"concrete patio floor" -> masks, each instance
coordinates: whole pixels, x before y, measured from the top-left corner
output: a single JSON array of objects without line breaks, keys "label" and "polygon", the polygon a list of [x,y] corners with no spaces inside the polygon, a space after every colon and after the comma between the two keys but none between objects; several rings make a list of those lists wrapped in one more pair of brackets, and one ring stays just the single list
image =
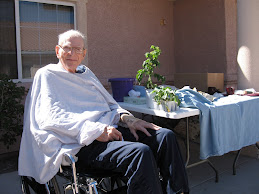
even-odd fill
[{"label": "concrete patio floor", "polygon": [[[214,157],[210,158],[210,160],[215,166],[219,172],[219,181],[217,184],[215,181],[215,174],[211,167],[206,163],[187,169],[191,194],[259,194],[259,161],[257,158],[257,151],[255,146],[250,146],[242,151],[238,161],[236,171],[236,175],[233,175],[232,170],[232,166],[236,153],[234,152],[229,153],[222,156]],[[20,179],[16,171],[9,172],[0,174],[0,180],[1,194],[21,194]],[[197,150],[199,149],[198,145],[191,143],[191,163],[197,161],[198,161],[198,154]]]},{"label": "concrete patio floor", "polygon": [[[214,170],[210,167],[208,163],[204,163],[200,165],[187,169],[187,171],[189,178],[189,183],[191,191],[190,194],[259,194],[259,162],[257,154],[257,148],[254,146],[250,146],[243,149],[239,158],[237,162],[236,169],[236,175],[233,175],[233,163],[235,159],[237,152],[233,152],[226,154],[222,156],[212,157],[209,159],[213,164],[218,171],[219,175],[219,180],[216,184],[215,179],[215,174]],[[194,156],[198,152],[193,152],[192,152]]]}]

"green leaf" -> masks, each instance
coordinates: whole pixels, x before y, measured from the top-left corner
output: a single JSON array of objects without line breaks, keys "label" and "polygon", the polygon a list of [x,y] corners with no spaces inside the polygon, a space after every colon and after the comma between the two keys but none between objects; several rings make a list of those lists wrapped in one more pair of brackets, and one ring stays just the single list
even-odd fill
[{"label": "green leaf", "polygon": [[0,141],[4,143],[5,144],[7,148],[11,145],[16,141],[16,137],[17,135],[21,135],[22,131],[22,119],[24,107],[22,103],[21,103],[27,91],[26,91],[24,87],[20,86],[18,86],[18,84],[13,82],[8,76],[4,74],[0,74],[0,132],[1,130],[0,137]]},{"label": "green leaf", "polygon": [[152,77],[156,78],[159,83],[160,80],[163,84],[165,81],[165,77],[154,72],[157,67],[160,66],[160,62],[158,61],[158,57],[161,53],[161,51],[159,47],[157,46],[151,45],[150,50],[151,50],[150,52],[146,52],[145,55],[146,59],[142,64],[143,69],[140,71],[139,69],[137,72],[136,78],[139,84],[143,81],[144,77],[147,77],[148,81],[144,83],[145,85],[148,89],[152,89],[156,87],[158,85],[154,83],[153,82]]}]

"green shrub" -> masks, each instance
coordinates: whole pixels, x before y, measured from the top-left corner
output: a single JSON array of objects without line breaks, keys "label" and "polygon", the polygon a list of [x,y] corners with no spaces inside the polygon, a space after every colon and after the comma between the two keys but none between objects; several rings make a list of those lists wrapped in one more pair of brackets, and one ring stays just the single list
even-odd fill
[{"label": "green shrub", "polygon": [[22,118],[23,118],[24,106],[22,103],[23,98],[26,93],[26,91],[25,87],[19,86],[11,80],[8,76],[4,74],[0,74],[0,142],[3,142],[5,146],[9,149],[9,146],[14,144],[16,141],[16,137],[21,134],[23,129],[23,125]]}]

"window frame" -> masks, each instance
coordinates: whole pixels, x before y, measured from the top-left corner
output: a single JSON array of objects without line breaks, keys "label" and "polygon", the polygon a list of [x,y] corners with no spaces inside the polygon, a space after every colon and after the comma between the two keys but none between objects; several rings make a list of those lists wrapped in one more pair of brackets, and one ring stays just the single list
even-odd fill
[{"label": "window frame", "polygon": [[13,79],[13,81],[18,82],[32,82],[33,78],[26,79],[22,77],[22,59],[21,46],[20,27],[20,5],[20,1],[26,1],[30,2],[43,3],[57,5],[72,6],[74,10],[74,29],[77,29],[76,16],[77,12],[75,3],[62,1],[50,0],[15,0],[15,17],[16,35],[16,41],[17,59],[17,68],[18,76],[17,74],[18,79]]}]

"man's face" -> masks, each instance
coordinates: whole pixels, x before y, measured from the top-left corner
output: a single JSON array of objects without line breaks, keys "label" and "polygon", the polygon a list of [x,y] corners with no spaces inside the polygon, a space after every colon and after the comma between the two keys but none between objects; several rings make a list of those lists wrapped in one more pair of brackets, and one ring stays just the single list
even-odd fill
[{"label": "man's face", "polygon": [[62,43],[62,45],[57,45],[56,48],[56,53],[57,57],[61,63],[63,67],[63,68],[72,73],[75,73],[77,66],[80,65],[86,54],[86,50],[84,48],[84,42],[82,38],[78,37],[71,37]]}]

